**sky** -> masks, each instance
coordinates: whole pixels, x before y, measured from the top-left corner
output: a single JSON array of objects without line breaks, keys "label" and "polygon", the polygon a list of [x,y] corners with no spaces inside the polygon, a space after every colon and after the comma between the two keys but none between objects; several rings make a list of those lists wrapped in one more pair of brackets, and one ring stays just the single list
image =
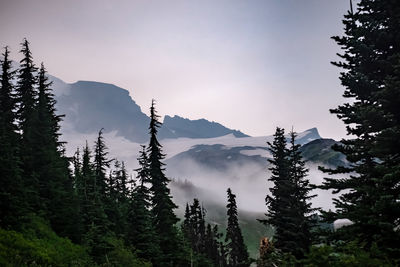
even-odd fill
[{"label": "sky", "polygon": [[277,126],[301,131],[314,127],[318,128],[321,136],[339,139],[345,136],[345,125],[328,111],[343,102],[343,89],[338,78],[340,70],[329,63],[339,59],[336,55],[341,50],[330,37],[343,34],[342,18],[349,8],[349,0],[167,0],[67,0],[0,0],[0,47],[9,46],[14,60],[20,60],[19,44],[25,36],[30,42],[34,60],[37,64],[43,62],[51,74],[69,83],[86,80],[110,83],[129,90],[132,97],[147,114],[152,98],[156,99],[159,115],[178,115],[191,119],[205,118],[254,136],[271,135]]}]

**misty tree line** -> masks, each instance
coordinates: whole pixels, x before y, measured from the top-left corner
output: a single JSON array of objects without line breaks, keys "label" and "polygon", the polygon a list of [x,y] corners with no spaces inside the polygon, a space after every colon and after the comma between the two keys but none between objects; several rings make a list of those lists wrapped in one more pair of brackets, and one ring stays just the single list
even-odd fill
[{"label": "misty tree line", "polygon": [[[33,62],[27,39],[21,43],[21,51],[23,58],[17,71],[12,70],[8,47],[3,53],[0,98],[0,173],[1,177],[0,194],[0,225],[3,229],[23,231],[36,216],[44,218],[59,236],[68,238],[81,246],[91,257],[91,264],[124,265],[121,260],[132,266],[142,266],[150,263],[156,266],[247,266],[251,263],[238,223],[235,195],[228,188],[228,201],[227,210],[228,224],[226,237],[223,241],[217,226],[205,225],[205,210],[199,206],[199,202],[196,198],[185,215],[185,219],[181,227],[176,226],[179,220],[173,212],[177,207],[172,200],[168,186],[170,181],[164,174],[165,167],[162,161],[165,157],[160,144],[157,139],[157,134],[160,123],[153,102],[150,109],[150,141],[148,146],[143,146],[138,159],[139,167],[136,171],[137,175],[134,179],[128,173],[123,162],[109,158],[108,151],[101,128],[92,150],[87,142],[83,149],[78,148],[71,159],[65,155],[64,143],[60,139],[60,123],[63,117],[56,114],[55,99],[43,63],[38,71]],[[46,261],[26,259],[23,263],[29,265],[33,263],[48,264]],[[0,245],[12,247],[10,242],[3,244],[0,236]],[[19,257],[19,255],[9,255],[8,257]],[[0,252],[0,263],[3,256]]]}]

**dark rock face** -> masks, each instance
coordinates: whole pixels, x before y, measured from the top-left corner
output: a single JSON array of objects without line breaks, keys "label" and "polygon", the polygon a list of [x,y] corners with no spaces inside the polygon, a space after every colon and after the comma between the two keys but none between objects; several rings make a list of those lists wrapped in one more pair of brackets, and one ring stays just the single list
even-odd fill
[{"label": "dark rock face", "polygon": [[[116,131],[118,135],[122,136],[131,141],[140,143],[147,142],[148,138],[148,134],[149,118],[141,109],[132,98],[127,90],[111,84],[89,81],[81,81],[71,84],[66,83],[55,77],[51,76],[53,82],[53,86],[57,101],[58,114],[66,114],[65,121],[76,131],[82,133],[92,133],[104,128],[105,132]],[[180,137],[195,138],[208,138],[217,137],[229,134],[233,134],[237,137],[244,137],[248,136],[238,131],[229,129],[218,123],[214,122],[210,122],[204,119],[196,120],[191,120],[176,116],[173,117],[165,116],[163,125],[159,131],[159,138],[176,138]]]},{"label": "dark rock face", "polygon": [[174,115],[174,117],[166,116],[164,118],[163,127],[167,128],[173,135],[172,137],[166,136],[164,137],[171,138],[185,137],[192,138],[212,138],[232,134],[236,137],[247,137],[249,136],[239,131],[230,129],[218,123],[209,121],[204,119],[195,120],[191,120]]},{"label": "dark rock face", "polygon": [[348,164],[344,155],[332,149],[332,146],[340,143],[332,139],[326,139],[320,138],[303,145],[300,149],[305,160],[322,164],[330,166],[344,166]]},{"label": "dark rock face", "polygon": [[118,134],[132,141],[139,142],[144,142],[148,139],[147,129],[149,122],[149,118],[141,110],[141,109],[129,95],[128,91],[111,84],[86,81],[79,81],[69,85],[68,91],[64,94],[61,94],[57,97],[59,113],[66,114],[66,122],[70,123],[76,131],[83,133],[89,133],[96,132],[103,128],[108,132],[116,130]]}]

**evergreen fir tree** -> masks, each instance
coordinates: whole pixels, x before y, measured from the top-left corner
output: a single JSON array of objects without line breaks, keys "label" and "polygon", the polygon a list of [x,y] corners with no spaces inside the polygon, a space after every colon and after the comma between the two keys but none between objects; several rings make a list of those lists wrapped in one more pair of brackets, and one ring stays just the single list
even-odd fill
[{"label": "evergreen fir tree", "polygon": [[293,130],[290,134],[290,147],[288,151],[289,165],[289,176],[292,182],[293,187],[293,191],[291,203],[290,217],[286,231],[293,227],[292,234],[292,240],[296,242],[296,248],[290,252],[298,258],[302,258],[307,253],[312,242],[312,235],[311,230],[315,223],[314,214],[312,214],[316,209],[312,208],[310,200],[316,195],[310,195],[310,191],[314,188],[306,177],[308,173],[308,170],[305,166],[305,162],[302,157],[300,149],[301,145],[295,143],[297,134]]},{"label": "evergreen fir tree", "polygon": [[[99,263],[108,261],[105,258],[112,248],[112,244],[109,244],[108,239],[112,234],[110,231],[110,222],[105,211],[104,202],[105,196],[101,192],[101,187],[98,186],[99,177],[98,170],[106,170],[99,167],[99,161],[92,163],[91,160],[91,154],[87,143],[83,151],[82,168],[82,174],[83,183],[86,185],[83,191],[86,195],[82,198],[86,199],[82,205],[84,220],[84,225],[85,233],[83,237],[83,243],[88,246],[90,255]],[[97,155],[104,155],[106,146],[100,132],[95,147]],[[107,162],[106,158],[102,158],[103,162]],[[101,177],[105,177],[105,172],[103,172]],[[105,180],[101,182],[105,184]]]},{"label": "evergreen fir tree", "polygon": [[37,119],[35,107],[36,101],[37,91],[35,88],[36,80],[35,73],[38,71],[33,62],[32,55],[29,47],[29,43],[25,38],[21,44],[22,47],[20,51],[23,55],[18,72],[16,91],[17,103],[17,117],[19,124],[19,129],[21,133],[20,151],[23,182],[23,187],[25,192],[24,196],[27,198],[22,201],[28,203],[32,210],[38,210],[41,205],[39,197],[39,183],[37,175],[34,170],[34,154],[35,150],[34,145],[35,140],[33,135],[35,123]]},{"label": "evergreen fir tree", "polygon": [[228,253],[227,248],[223,241],[222,240],[218,242],[219,249],[220,255],[219,264],[218,266],[224,267],[228,266]]},{"label": "evergreen fir tree", "polygon": [[14,87],[13,89],[12,81],[14,73],[11,69],[11,60],[9,60],[9,52],[8,47],[5,47],[3,58],[0,62],[2,67],[2,71],[0,79],[1,83],[0,94],[0,178],[0,227],[9,227],[17,225],[18,219],[24,209],[24,203],[22,203],[22,191],[20,186],[21,180],[20,159],[19,161],[18,149],[19,137],[15,123],[16,118],[14,113],[15,105],[15,99],[13,93]]},{"label": "evergreen fir tree", "polygon": [[214,263],[214,266],[220,266],[220,258],[221,258],[219,250],[219,240],[222,236],[222,235],[218,230],[218,225],[213,226],[212,228],[211,224],[207,224],[206,232],[205,237],[205,253],[208,258]]},{"label": "evergreen fir tree", "polygon": [[88,145],[86,140],[86,145],[83,149],[82,160],[79,170],[75,166],[75,172],[76,188],[78,196],[79,202],[80,212],[80,216],[82,224],[83,233],[87,233],[92,222],[94,216],[92,207],[94,202],[95,194],[95,176],[93,164],[91,162],[91,152]]},{"label": "evergreen fir tree", "polygon": [[228,266],[249,266],[250,262],[248,252],[245,244],[243,238],[239,224],[238,219],[238,215],[236,201],[236,196],[232,193],[229,187],[227,191],[228,199],[227,210],[228,222],[226,232],[226,236],[225,241],[227,242],[228,256]]},{"label": "evergreen fir tree", "polygon": [[361,244],[366,244],[367,248],[376,243],[383,249],[397,248],[400,240],[400,234],[398,230],[400,225],[400,192],[399,188],[400,166],[400,111],[399,107],[400,99],[400,49],[398,45],[400,32],[400,5],[398,1],[382,0],[361,0],[358,4],[358,8],[353,12],[352,7],[343,21],[345,28],[345,34],[341,37],[337,36],[333,38],[344,51],[340,56],[342,61],[332,63],[343,69],[340,78],[342,84],[345,88],[343,96],[350,101],[330,111],[346,124],[347,133],[353,137],[341,141],[340,145],[334,146],[335,150],[345,154],[351,166],[334,169],[323,169],[326,173],[335,174],[348,173],[341,179],[327,178],[323,188],[332,189],[336,193],[342,193],[335,201],[336,211],[324,213],[328,221],[344,218],[351,220],[353,224],[340,229],[340,238],[346,240],[358,239]]},{"label": "evergreen fir tree", "polygon": [[162,147],[157,138],[158,128],[162,125],[158,120],[159,117],[156,113],[153,100],[150,111],[150,124],[149,128],[150,132],[150,142],[148,147],[149,167],[149,175],[151,184],[152,200],[152,211],[154,218],[154,225],[160,241],[160,246],[162,250],[162,264],[165,266],[172,266],[176,264],[178,242],[177,231],[175,224],[179,221],[173,211],[177,206],[173,203],[168,184],[170,181],[164,174],[165,169],[162,160],[166,157],[162,152]]},{"label": "evergreen fir tree", "polygon": [[150,260],[153,264],[157,266],[160,255],[160,248],[158,245],[158,238],[153,225],[152,214],[150,210],[151,206],[151,194],[149,188],[147,187],[150,181],[149,176],[149,169],[147,156],[145,146],[142,146],[142,150],[138,159],[140,167],[135,170],[137,173],[138,184],[132,193],[128,215],[128,221],[127,242],[137,249],[137,254],[145,259]]},{"label": "evergreen fir tree", "polygon": [[296,243],[292,238],[292,232],[286,227],[291,224],[287,220],[292,217],[290,213],[293,209],[291,201],[291,195],[293,192],[293,185],[290,179],[289,170],[290,163],[288,157],[288,150],[286,147],[286,141],[284,129],[277,127],[274,137],[273,143],[268,142],[269,149],[273,158],[267,160],[272,166],[268,169],[271,171],[271,175],[268,180],[273,182],[274,186],[270,189],[271,195],[266,195],[266,204],[268,208],[268,212],[265,220],[259,220],[263,223],[273,225],[275,230],[274,236],[275,242],[275,246],[285,252],[290,252],[296,250]]},{"label": "evergreen fir tree", "polygon": [[[222,257],[220,253],[220,243],[219,242],[222,234],[218,232],[218,227],[216,224],[213,229],[210,224],[205,225],[205,218],[206,212],[204,208],[200,206],[199,200],[195,198],[190,206],[188,203],[185,210],[184,220],[182,226],[182,230],[187,244],[190,248],[191,262],[198,264],[201,266],[207,262],[210,264],[212,263],[216,266],[222,266]],[[222,241],[221,245],[223,245]]]},{"label": "evergreen fir tree", "polygon": [[78,147],[72,159],[73,166],[73,183],[74,195],[77,201],[77,211],[78,215],[77,224],[77,231],[79,238],[78,243],[81,243],[82,236],[85,231],[85,219],[86,214],[85,205],[86,186],[85,182],[83,178],[82,171],[83,166],[81,156],[81,152]]},{"label": "evergreen fir tree", "polygon": [[211,257],[215,263],[216,266],[220,266],[221,267],[227,266],[227,262],[226,260],[227,256],[224,242],[223,241],[223,234],[219,232],[219,230],[218,225],[214,225],[213,229],[213,233],[215,240],[214,239],[214,244],[215,248],[213,250],[213,256]]},{"label": "evergreen fir tree", "polygon": [[190,207],[190,220],[191,234],[190,238],[192,246],[192,249],[196,252],[200,253],[204,252],[204,248],[205,228],[205,222],[204,218],[203,209],[201,208],[199,200],[195,198],[193,201],[193,203]]},{"label": "evergreen fir tree", "polygon": [[287,143],[283,129],[277,127],[272,144],[268,142],[269,148],[273,159],[269,159],[271,175],[269,180],[275,184],[270,190],[272,195],[267,195],[266,202],[268,209],[267,218],[261,222],[274,226],[275,232],[274,237],[275,243],[275,247],[286,253],[290,253],[298,258],[302,258],[308,250],[312,240],[311,235],[311,229],[313,226],[312,212],[316,209],[311,208],[310,198],[315,197],[309,194],[313,187],[306,178],[308,171],[302,158],[299,145],[295,143],[296,133],[291,132],[290,145],[287,149]]},{"label": "evergreen fir tree", "polygon": [[189,205],[190,204],[186,203],[185,213],[184,214],[184,219],[181,228],[184,235],[190,242],[192,234],[191,232],[192,230],[190,219],[191,215],[190,212]]},{"label": "evergreen fir tree", "polygon": [[77,203],[73,193],[73,187],[69,169],[69,161],[63,154],[63,143],[59,141],[59,135],[60,123],[62,116],[56,115],[56,102],[52,93],[51,84],[48,80],[44,66],[42,64],[39,72],[38,81],[38,98],[35,107],[35,111],[37,119],[32,127],[32,135],[34,139],[32,145],[34,149],[33,154],[33,170],[37,177],[39,186],[39,194],[41,205],[49,220],[54,230],[62,236],[67,236],[74,240],[78,240],[80,238],[76,235]]},{"label": "evergreen fir tree", "polygon": [[106,212],[112,226],[113,231],[117,236],[121,237],[125,234],[127,226],[127,215],[129,203],[128,181],[127,172],[124,163],[117,160],[115,160],[114,165],[114,170],[110,171],[109,178],[107,184]]},{"label": "evergreen fir tree", "polygon": [[104,140],[103,133],[103,129],[101,129],[98,134],[97,141],[96,139],[94,150],[94,157],[95,177],[96,175],[95,184],[96,189],[95,191],[99,193],[98,197],[99,197],[101,201],[105,201],[107,188],[106,175],[107,169],[110,168],[110,164],[113,160],[107,159],[108,154],[107,147]]}]

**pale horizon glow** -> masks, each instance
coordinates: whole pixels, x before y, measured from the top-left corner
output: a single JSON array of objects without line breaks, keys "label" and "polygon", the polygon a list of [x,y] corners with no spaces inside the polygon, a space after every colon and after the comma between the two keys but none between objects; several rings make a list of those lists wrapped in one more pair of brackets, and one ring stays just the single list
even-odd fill
[{"label": "pale horizon glow", "polygon": [[344,101],[342,97],[343,89],[338,78],[340,70],[331,65],[330,61],[338,60],[336,53],[341,51],[330,36],[343,34],[341,19],[350,6],[348,0],[331,1],[327,0],[243,1],[238,0],[170,1],[89,0],[85,1],[21,0],[0,2],[0,17],[1,47],[9,45],[12,59],[20,61],[19,44],[25,36],[30,42],[34,60],[37,65],[43,61],[49,73],[68,83],[84,80],[111,83],[130,91],[132,97],[146,114],[152,98],[157,99],[157,108],[160,115],[176,115],[192,119],[204,118],[241,131],[252,136],[270,135],[279,126],[300,132],[316,126],[322,137],[340,139],[345,136],[345,125],[328,111]]}]

